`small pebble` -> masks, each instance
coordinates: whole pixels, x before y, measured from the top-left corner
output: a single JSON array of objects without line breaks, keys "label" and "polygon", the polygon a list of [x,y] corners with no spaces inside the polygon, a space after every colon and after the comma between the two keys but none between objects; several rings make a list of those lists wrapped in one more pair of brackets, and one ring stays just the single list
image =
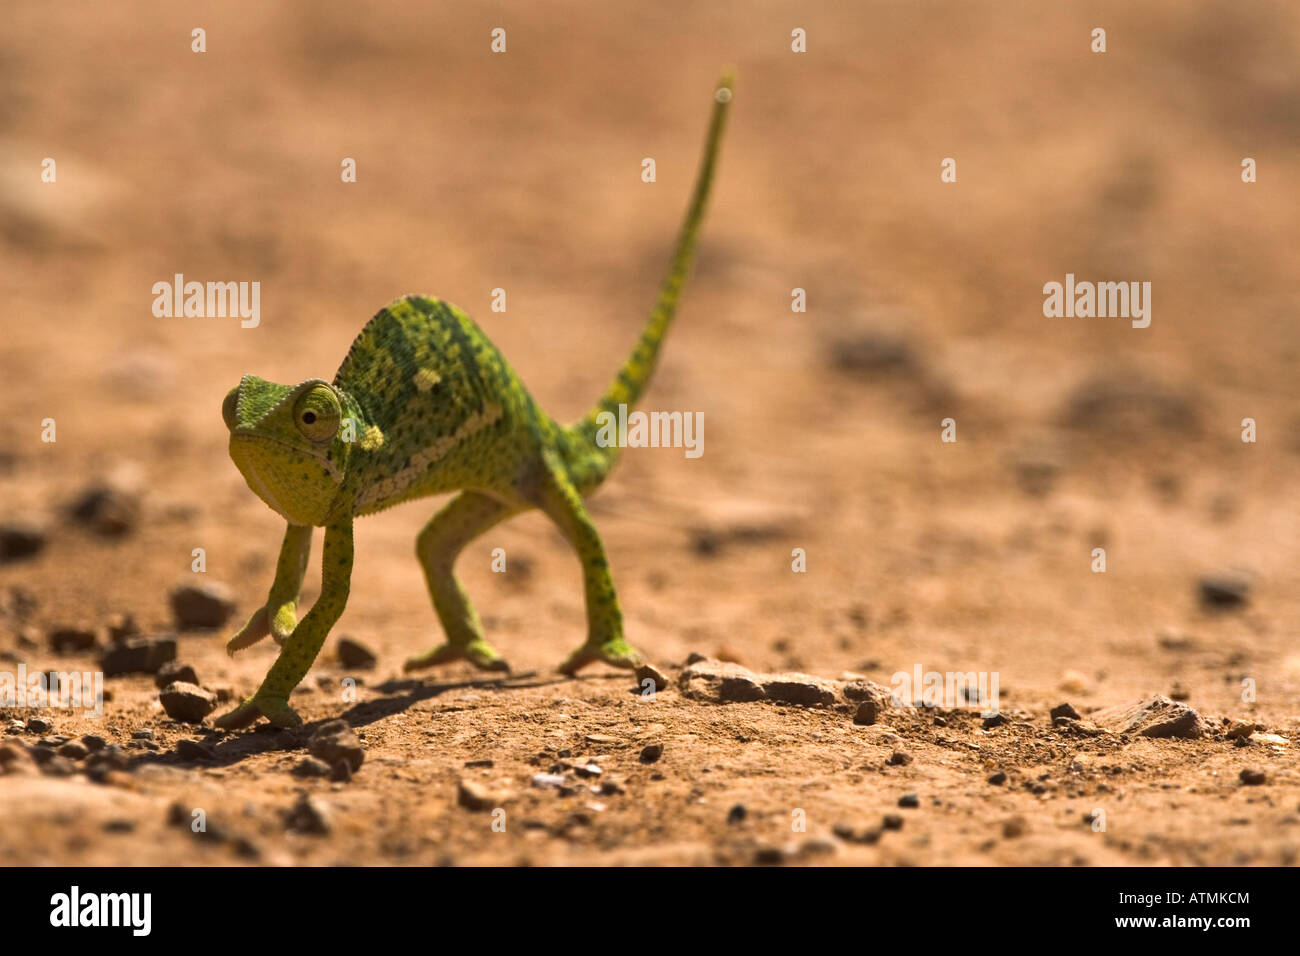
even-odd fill
[{"label": "small pebble", "polygon": [[336,647],[337,657],[344,668],[368,670],[377,666],[378,656],[368,647],[362,643],[350,637],[345,636],[339,638]]},{"label": "small pebble", "polygon": [[230,590],[216,581],[202,584],[186,584],[173,589],[169,597],[171,608],[178,627],[182,629],[212,629],[224,626],[236,609]]},{"label": "small pebble", "polygon": [[308,756],[303,758],[293,767],[292,772],[294,776],[303,777],[326,777],[331,771],[330,765],[317,758]]},{"label": "small pebble", "polygon": [[291,831],[312,835],[327,835],[332,827],[331,813],[327,806],[308,794],[303,793],[286,815],[286,825]]},{"label": "small pebble", "polygon": [[161,690],[171,683],[180,682],[196,685],[200,684],[196,671],[191,665],[181,663],[177,661],[169,661],[161,665],[154,676],[154,682],[156,687]]},{"label": "small pebble", "polygon": [[186,760],[215,760],[216,754],[212,747],[202,742],[186,738],[177,739],[174,749],[177,755]]},{"label": "small pebble", "polygon": [[168,685],[160,693],[159,698],[166,713],[175,720],[197,724],[202,722],[217,706],[216,695],[194,684],[178,681]]}]

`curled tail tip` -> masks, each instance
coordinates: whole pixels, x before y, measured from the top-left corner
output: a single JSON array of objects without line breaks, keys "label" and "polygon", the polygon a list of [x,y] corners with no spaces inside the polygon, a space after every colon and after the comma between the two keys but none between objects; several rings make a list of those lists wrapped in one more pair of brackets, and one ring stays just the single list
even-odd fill
[{"label": "curled tail tip", "polygon": [[725,67],[722,72],[717,83],[714,93],[715,100],[721,104],[729,103],[734,93],[735,78],[736,72],[734,67]]}]

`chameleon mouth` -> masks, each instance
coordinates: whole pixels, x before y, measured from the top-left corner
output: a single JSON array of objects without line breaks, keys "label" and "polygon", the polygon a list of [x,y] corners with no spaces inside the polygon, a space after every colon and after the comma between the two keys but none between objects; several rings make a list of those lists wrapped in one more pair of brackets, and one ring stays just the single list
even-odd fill
[{"label": "chameleon mouth", "polygon": [[249,430],[237,429],[231,432],[231,443],[238,441],[270,444],[287,449],[295,453],[312,459],[326,469],[335,480],[340,479],[341,475],[337,465],[322,453],[299,444]]}]

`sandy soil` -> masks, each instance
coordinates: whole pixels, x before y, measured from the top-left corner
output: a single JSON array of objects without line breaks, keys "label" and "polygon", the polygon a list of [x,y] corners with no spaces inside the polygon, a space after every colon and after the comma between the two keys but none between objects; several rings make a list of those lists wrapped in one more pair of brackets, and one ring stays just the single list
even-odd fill
[{"label": "sandy soil", "polygon": [[[673,681],[648,699],[627,673],[554,674],[584,632],[577,561],[541,515],[520,516],[469,547],[458,570],[517,677],[498,682],[460,665],[407,679],[401,660],[442,640],[413,553],[413,537],[439,502],[415,502],[359,523],[351,604],[294,702],[309,728],[225,736],[167,718],[151,675],[109,677],[104,717],[6,708],[1,721],[47,718],[52,728],[0,738],[0,859],[16,863],[475,863],[1292,864],[1300,831],[1300,652],[1297,648],[1300,418],[1294,401],[1300,10],[1289,4],[1172,3],[1122,4],[491,4],[478,11],[333,3],[14,7],[0,41],[0,255],[5,341],[0,356],[0,520],[35,524],[40,551],[0,565],[2,667],[97,669],[98,648],[55,654],[51,632],[84,626],[103,647],[113,615],[132,614],[145,637],[178,633],[178,655],[210,690],[237,698],[254,690],[275,654],[265,643],[230,660],[222,644],[269,586],[283,523],[250,492],[227,456],[220,400],[246,371],[286,383],[331,375],[366,318],[400,293],[439,294],[474,314],[553,415],[584,413],[636,339],[687,196],[716,72],[730,62],[740,72],[732,124],[699,263],[647,406],[705,413],[705,455],[691,461],[678,449],[630,450],[592,505],[620,586],[630,636]],[[1005,723],[986,729],[974,706],[890,707],[865,726],[842,694],[829,706],[695,700],[676,681],[692,652],[762,671],[889,683],[896,671],[997,672]],[[1151,281],[1153,323],[1044,317],[1042,286],[1065,278]],[[154,318],[152,285],[179,272],[193,279],[261,282],[261,325],[220,318]],[[1180,696],[1202,719],[1196,740],[1118,733],[1103,711],[1155,695]],[[348,783],[295,776],[313,730],[334,717],[353,725],[366,759]],[[168,594],[186,584],[225,585],[238,607],[220,629],[178,629]],[[92,757],[33,761],[40,737],[88,735],[123,747],[120,770]],[[106,535],[68,506],[103,481],[123,495],[122,534]],[[1243,574],[1244,600],[1210,607],[1199,584],[1213,574]],[[375,669],[343,667],[334,649],[346,635],[376,652]],[[1083,720],[1054,725],[1049,710],[1068,701]],[[489,53],[492,27],[508,28],[508,53]],[[180,739],[206,741],[211,758],[176,751]],[[1108,53],[1089,52],[1093,27],[1108,29]],[[790,52],[792,28],[808,30],[808,53]],[[340,183],[342,158],[357,159],[358,182]],[[1258,183],[1241,182],[1242,157],[1258,161]],[[940,182],[942,158],[957,159],[957,183]],[[207,29],[207,53],[190,52],[193,27]],[[57,182],[40,182],[42,158],[57,159]],[[639,181],[645,156],[657,159],[657,183]],[[490,571],[492,548],[507,550],[507,573]],[[790,311],[793,288],[807,289],[807,313]],[[508,312],[489,309],[496,287],[508,289]],[[206,574],[190,572],[193,549],[206,550]]]}]

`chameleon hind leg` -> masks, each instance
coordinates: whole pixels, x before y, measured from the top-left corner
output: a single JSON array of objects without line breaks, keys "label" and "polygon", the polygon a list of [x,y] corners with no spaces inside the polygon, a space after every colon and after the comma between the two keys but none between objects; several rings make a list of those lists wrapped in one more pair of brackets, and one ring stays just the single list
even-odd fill
[{"label": "chameleon hind leg", "polygon": [[582,564],[588,625],[588,639],[559,666],[562,673],[572,675],[590,663],[601,661],[618,667],[635,668],[644,661],[643,656],[624,641],[622,615],[604,547],[579,493],[561,463],[555,456],[548,454],[534,495],[537,506],[553,520],[576,551]]},{"label": "chameleon hind leg", "polygon": [[430,596],[447,638],[444,644],[406,661],[403,669],[408,672],[458,660],[466,660],[483,670],[505,672],[510,670],[508,663],[484,639],[479,618],[453,571],[454,562],[461,551],[469,542],[519,509],[480,492],[464,491],[431,518],[418,536],[416,551],[424,571]]}]

